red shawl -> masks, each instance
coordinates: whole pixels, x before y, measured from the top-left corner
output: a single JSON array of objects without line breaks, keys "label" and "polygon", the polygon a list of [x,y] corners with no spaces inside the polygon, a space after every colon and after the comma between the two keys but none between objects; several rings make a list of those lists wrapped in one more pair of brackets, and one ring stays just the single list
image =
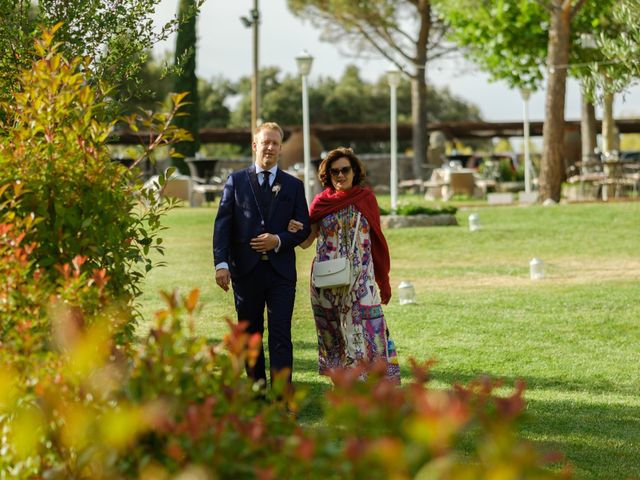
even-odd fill
[{"label": "red shawl", "polygon": [[362,213],[369,223],[370,229],[372,253],[376,281],[380,290],[381,299],[383,304],[387,304],[391,296],[391,289],[389,280],[390,258],[388,246],[381,229],[379,208],[375,196],[371,190],[356,186],[346,191],[337,191],[327,188],[315,197],[310,206],[310,223],[317,223],[327,215],[353,205]]}]

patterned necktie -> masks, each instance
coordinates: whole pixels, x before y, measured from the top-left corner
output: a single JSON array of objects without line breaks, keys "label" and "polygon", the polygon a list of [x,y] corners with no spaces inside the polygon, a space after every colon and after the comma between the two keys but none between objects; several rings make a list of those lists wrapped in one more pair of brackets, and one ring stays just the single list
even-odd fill
[{"label": "patterned necktie", "polygon": [[269,180],[270,172],[268,171],[263,171],[263,182],[261,186],[263,191],[266,192],[270,191],[269,190],[270,185],[269,184]]}]

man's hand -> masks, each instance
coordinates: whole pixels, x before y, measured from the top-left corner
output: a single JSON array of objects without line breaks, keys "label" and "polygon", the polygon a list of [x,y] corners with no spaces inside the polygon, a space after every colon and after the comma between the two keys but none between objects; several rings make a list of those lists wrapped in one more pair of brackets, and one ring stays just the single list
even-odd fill
[{"label": "man's hand", "polygon": [[288,225],[288,226],[287,230],[291,233],[295,233],[303,229],[304,225],[303,223],[293,219],[291,219]]},{"label": "man's hand", "polygon": [[250,240],[250,244],[251,248],[258,252],[262,254],[274,249],[278,246],[278,238],[276,235],[268,233],[264,233]]},{"label": "man's hand", "polygon": [[228,291],[229,287],[230,279],[230,273],[228,269],[222,268],[217,270],[216,271],[216,282],[224,291]]}]

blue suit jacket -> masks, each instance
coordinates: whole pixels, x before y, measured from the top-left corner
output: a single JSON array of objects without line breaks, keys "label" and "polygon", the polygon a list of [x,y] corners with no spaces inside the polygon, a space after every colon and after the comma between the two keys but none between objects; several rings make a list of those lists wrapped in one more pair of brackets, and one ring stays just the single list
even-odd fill
[{"label": "blue suit jacket", "polygon": [[[228,178],[224,188],[214,226],[213,243],[214,265],[224,262],[228,262],[231,278],[239,278],[249,273],[260,260],[260,255],[250,247],[250,240],[262,233],[266,232],[278,235],[282,244],[278,252],[272,251],[267,253],[270,262],[279,274],[290,280],[296,281],[296,270],[295,247],[307,238],[310,232],[310,226],[307,203],[304,194],[304,186],[302,181],[278,169],[273,184],[280,186],[280,191],[272,193],[271,209],[263,212],[259,201],[260,189],[254,165],[250,167],[233,173]],[[295,233],[288,232],[287,227],[291,218],[300,221],[305,225],[303,229]]]}]

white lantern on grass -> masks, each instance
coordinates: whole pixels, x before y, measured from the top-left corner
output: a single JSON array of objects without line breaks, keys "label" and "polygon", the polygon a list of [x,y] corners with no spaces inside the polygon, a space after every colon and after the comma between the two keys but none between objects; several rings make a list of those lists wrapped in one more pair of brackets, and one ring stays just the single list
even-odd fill
[{"label": "white lantern on grass", "polygon": [[411,304],[416,304],[416,297],[415,290],[413,286],[410,282],[406,281],[402,281],[398,287],[399,297],[399,301],[400,305]]},{"label": "white lantern on grass", "polygon": [[479,231],[480,229],[480,221],[479,216],[477,213],[473,213],[468,217],[469,231],[472,232]]},{"label": "white lantern on grass", "polygon": [[544,268],[544,263],[541,259],[537,258],[533,258],[529,263],[530,269],[530,277],[532,280],[536,280],[544,278],[545,273]]}]

